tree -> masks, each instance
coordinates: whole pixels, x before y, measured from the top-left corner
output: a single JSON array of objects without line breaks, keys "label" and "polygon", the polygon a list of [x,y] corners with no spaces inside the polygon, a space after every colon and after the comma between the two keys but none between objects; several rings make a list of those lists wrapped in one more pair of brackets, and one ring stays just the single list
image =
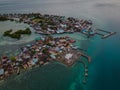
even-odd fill
[{"label": "tree", "polygon": [[47,54],[48,50],[48,48],[45,48],[41,51],[45,54]]},{"label": "tree", "polygon": [[0,16],[0,21],[5,21],[10,20],[8,18],[4,16]]},{"label": "tree", "polygon": [[21,34],[17,34],[13,33],[14,34],[10,34],[11,39],[12,38],[15,38],[20,39],[21,38]]},{"label": "tree", "polygon": [[24,29],[26,30],[17,30],[16,32],[12,33],[11,34],[12,30],[5,31],[3,35],[3,36],[7,36],[13,38],[20,39],[21,38],[21,34],[26,34],[30,35],[32,33],[30,29],[28,28]]},{"label": "tree", "polygon": [[9,30],[4,32],[3,36],[9,36],[12,31],[12,29]]},{"label": "tree", "polygon": [[16,62],[16,59],[13,55],[12,57],[11,55],[10,60],[14,62],[15,60]]}]

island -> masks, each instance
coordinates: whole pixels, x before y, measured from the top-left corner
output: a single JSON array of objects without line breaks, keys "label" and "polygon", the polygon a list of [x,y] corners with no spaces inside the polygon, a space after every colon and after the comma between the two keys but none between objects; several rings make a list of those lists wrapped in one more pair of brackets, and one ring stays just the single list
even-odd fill
[{"label": "island", "polygon": [[[91,20],[77,19],[79,18],[68,17],[55,15],[51,15],[45,14],[43,15],[39,13],[29,13],[27,14],[1,14],[0,17],[2,17],[4,21],[6,17],[7,21],[8,20],[19,22],[23,22],[28,24],[29,25],[33,28],[34,31],[35,29],[35,33],[45,35],[61,34],[66,33],[72,33],[77,32],[81,33],[85,35],[89,38],[94,36],[97,35],[101,36],[102,39],[104,39],[112,35],[116,34],[116,32],[112,32],[100,29],[96,29],[96,27],[94,30],[93,23]],[[13,35],[13,37],[15,37],[19,38],[21,36],[20,35],[15,35],[17,34]]]},{"label": "island", "polygon": [[[31,30],[28,28],[24,29],[26,30],[18,30],[14,32],[13,31],[12,29],[9,30],[4,32],[3,36],[6,36],[17,39],[20,39],[22,34],[25,34],[30,35],[31,34]],[[12,34],[12,32],[13,32],[13,33]]]},{"label": "island", "polygon": [[[23,70],[28,70],[30,68],[38,66],[45,65],[45,64],[53,61],[57,61],[60,62],[69,67],[70,66],[74,64],[76,60],[77,60],[81,57],[86,57],[89,63],[91,62],[91,58],[78,50],[77,49],[73,44],[74,42],[75,44],[75,40],[72,39],[68,36],[60,37],[44,36],[42,37],[37,38],[35,43],[26,45],[24,47],[20,47],[21,49],[21,50],[18,55],[9,57],[5,55],[2,56],[0,60],[0,78],[1,80],[5,79],[10,76],[14,74],[21,74],[19,73]],[[88,66],[87,65],[84,61],[85,66]],[[86,69],[88,67],[86,67],[84,68]],[[81,62],[83,63],[82,59]]]}]

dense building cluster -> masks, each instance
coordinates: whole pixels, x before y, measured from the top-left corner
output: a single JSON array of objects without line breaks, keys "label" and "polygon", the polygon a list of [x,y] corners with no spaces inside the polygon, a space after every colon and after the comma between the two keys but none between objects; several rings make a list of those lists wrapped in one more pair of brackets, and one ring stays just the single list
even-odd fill
[{"label": "dense building cluster", "polygon": [[5,56],[5,55],[1,57],[0,66],[0,78],[2,79],[7,77],[14,73],[18,73],[19,74],[21,69],[28,69],[37,65],[44,65],[44,64],[54,60],[56,60],[65,64],[69,66],[73,64],[79,57],[80,56],[82,55],[79,51],[75,50],[74,46],[73,45],[73,44],[75,41],[67,36],[65,37],[55,37],[55,38],[51,36],[46,36],[48,37],[42,37],[35,39],[37,40],[36,43],[32,44],[29,44],[23,47],[21,47],[21,51],[17,56],[9,57]]},{"label": "dense building cluster", "polygon": [[68,33],[79,32],[83,33],[89,36],[94,35],[96,33],[95,30],[92,29],[92,21],[90,20],[83,20],[71,17],[66,18],[65,16],[49,15],[43,15],[39,13],[33,13],[29,14],[7,14],[3,16],[5,16],[11,20],[15,20],[19,22],[23,22],[28,24],[34,29],[36,33],[43,34],[48,34],[46,35],[53,34]]}]

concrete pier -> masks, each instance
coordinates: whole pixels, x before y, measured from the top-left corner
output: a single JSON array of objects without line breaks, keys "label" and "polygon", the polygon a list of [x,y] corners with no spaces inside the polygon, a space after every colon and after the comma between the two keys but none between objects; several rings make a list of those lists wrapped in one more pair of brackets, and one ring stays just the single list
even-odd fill
[{"label": "concrete pier", "polygon": [[101,29],[96,29],[99,31],[105,32],[108,33],[112,33],[110,31],[106,31]]},{"label": "concrete pier", "polygon": [[[105,30],[100,29],[96,29],[97,31],[101,31],[96,33],[96,34],[102,36],[101,38],[104,39],[112,35],[116,34],[116,32],[105,31]],[[103,34],[99,32],[103,32],[108,34]]]},{"label": "concrete pier", "polygon": [[104,36],[104,34],[98,33],[96,33],[97,35]]},{"label": "concrete pier", "polygon": [[86,84],[87,80],[86,79],[88,76],[88,68],[86,63],[82,60],[78,61],[84,65],[84,75],[83,84]]},{"label": "concrete pier", "polygon": [[103,36],[102,39],[104,39],[112,35],[116,34],[116,32],[111,32],[108,34]]},{"label": "concrete pier", "polygon": [[85,57],[88,61],[90,64],[91,62],[91,57],[83,53],[81,53],[81,56]]}]

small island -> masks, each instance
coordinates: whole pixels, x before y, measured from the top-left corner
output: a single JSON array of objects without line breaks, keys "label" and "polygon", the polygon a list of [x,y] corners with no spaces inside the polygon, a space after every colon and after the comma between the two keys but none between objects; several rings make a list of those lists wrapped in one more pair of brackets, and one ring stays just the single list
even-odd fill
[{"label": "small island", "polygon": [[[47,14],[43,15],[39,13],[30,13],[28,14],[6,14],[0,15],[2,17],[6,18],[11,21],[19,22],[22,23],[20,22],[26,23],[32,27],[36,34],[47,35],[59,34],[68,33],[80,32],[88,36],[89,38],[89,36],[93,36],[95,33],[93,29],[92,31],[92,24],[93,24],[91,20],[81,20],[76,18],[70,17],[66,18],[68,17],[63,16],[53,15],[49,15]],[[22,34],[29,34],[30,36],[31,32],[29,28],[25,29],[27,30],[19,30],[15,32],[12,33],[13,30],[9,30],[5,32],[4,32],[3,36],[7,36],[15,39],[20,39]],[[90,33],[87,32],[91,31],[90,32]]]},{"label": "small island", "polygon": [[[74,64],[76,60],[77,60],[81,57],[85,57],[88,61],[90,64],[91,60],[90,57],[81,52],[73,45],[73,43],[77,42],[69,37],[70,36],[59,37],[46,36],[42,37],[36,38],[36,42],[32,44],[25,45],[25,46],[20,48],[21,50],[18,55],[14,56],[10,56],[3,55],[0,59],[0,78],[1,80],[5,79],[10,76],[14,74],[20,74],[21,71],[30,69],[30,68],[39,66],[44,65],[52,61],[57,61],[62,63],[67,66],[70,66]],[[87,66],[87,64],[81,60],[80,62],[84,63],[85,65],[86,66]],[[86,69],[86,67],[84,68]]]},{"label": "small island", "polygon": [[[21,22],[27,23],[29,25],[33,28],[34,31],[35,29],[35,33],[45,35],[61,34],[66,33],[72,33],[76,32],[81,33],[85,35],[89,38],[94,36],[97,35],[101,36],[102,39],[104,39],[112,35],[116,34],[116,32],[112,32],[100,29],[95,29],[93,26],[93,22],[91,20],[77,19],[79,18],[68,17],[56,15],[51,15],[45,14],[43,15],[39,13],[30,13],[28,14],[6,14],[0,15],[0,19],[4,21],[4,20],[8,20],[12,21]],[[14,34],[16,35],[13,35],[13,38],[16,37],[19,39],[20,35],[16,34],[18,35]]]},{"label": "small island", "polygon": [[3,36],[6,36],[17,39],[20,39],[22,34],[26,35],[24,34],[30,35],[32,33],[30,29],[28,28],[24,29],[26,30],[17,30],[17,31],[12,33],[13,30],[12,29],[4,32]]}]

